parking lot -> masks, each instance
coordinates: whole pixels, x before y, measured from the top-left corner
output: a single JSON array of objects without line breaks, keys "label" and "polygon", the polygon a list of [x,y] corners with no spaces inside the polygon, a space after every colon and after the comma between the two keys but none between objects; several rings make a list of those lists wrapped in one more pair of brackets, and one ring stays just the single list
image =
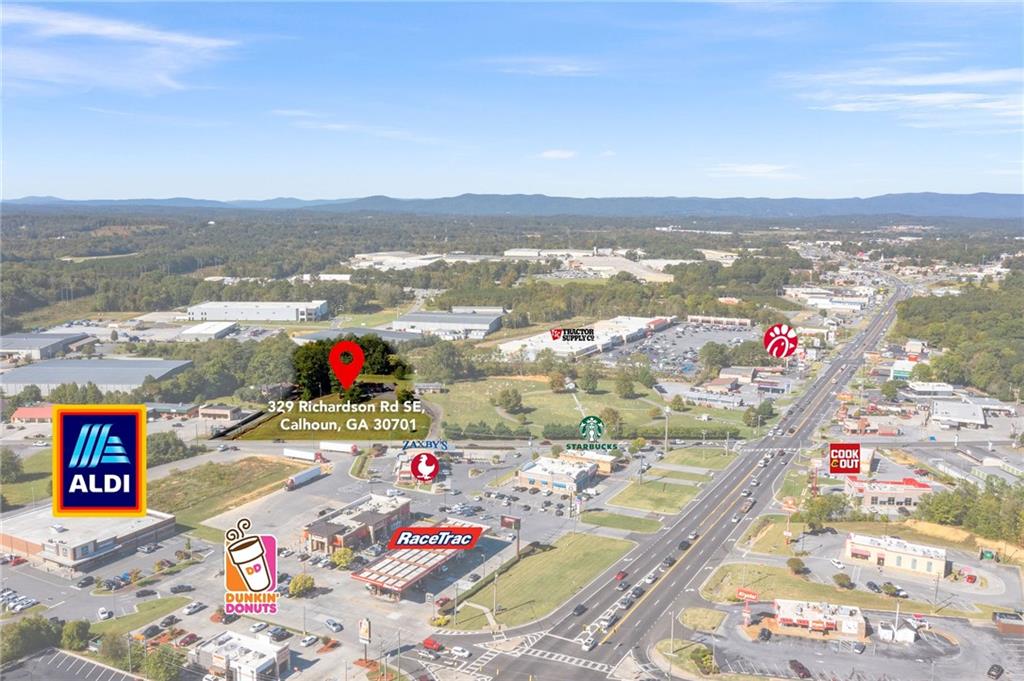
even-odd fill
[{"label": "parking lot", "polygon": [[599,356],[602,362],[612,365],[636,352],[641,352],[651,358],[651,368],[656,371],[679,372],[685,375],[695,375],[700,369],[697,355],[701,347],[709,341],[727,345],[734,345],[747,340],[758,340],[761,334],[756,328],[742,327],[716,327],[689,324],[684,322],[670,327],[649,337],[619,346]]},{"label": "parking lot", "polygon": [[[769,676],[779,678],[798,678],[788,662],[795,659],[806,666],[819,681],[929,681],[933,679],[980,679],[991,664],[999,664],[1007,670],[1002,679],[1021,679],[1022,647],[1007,646],[1009,639],[999,636],[991,627],[973,627],[964,620],[930,617],[932,631],[922,631],[919,639],[913,644],[885,643],[870,637],[863,653],[857,654],[851,643],[840,640],[819,640],[777,635],[766,642],[749,640],[741,630],[742,607],[730,607],[727,618],[715,636],[701,635],[695,639],[709,646],[714,645],[716,662],[723,672]],[[892,618],[892,613],[864,612],[870,624]],[[970,646],[961,646],[958,641],[970,641]]]},{"label": "parking lot", "polygon": [[14,681],[37,681],[44,678],[50,681],[134,681],[143,677],[129,674],[91,661],[83,657],[52,649],[48,649],[25,659],[13,666],[6,669],[3,675],[5,680]]}]

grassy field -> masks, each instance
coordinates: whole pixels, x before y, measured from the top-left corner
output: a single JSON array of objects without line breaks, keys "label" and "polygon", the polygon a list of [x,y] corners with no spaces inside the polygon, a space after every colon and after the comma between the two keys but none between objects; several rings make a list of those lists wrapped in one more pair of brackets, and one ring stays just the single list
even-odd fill
[{"label": "grassy field", "polygon": [[[95,636],[113,632],[120,635],[125,635],[167,615],[189,603],[191,599],[181,596],[171,596],[162,598],[144,601],[138,604],[137,612],[127,615],[92,624],[90,628],[90,633]],[[196,616],[202,617],[203,613]],[[205,614],[208,611],[200,611]]]},{"label": "grassy field", "polygon": [[[500,576],[497,585],[497,601],[504,610],[495,616],[499,622],[508,626],[523,624],[546,615],[586,586],[594,577],[613,564],[633,546],[631,542],[585,534],[570,534],[562,537],[549,549],[531,554]],[[487,627],[487,620],[482,610],[471,608],[461,608],[451,626],[456,629],[476,630]],[[470,601],[489,609],[492,604],[492,589],[488,586],[472,597]]]},{"label": "grassy field", "polygon": [[610,500],[609,505],[616,505],[664,514],[677,514],[698,492],[698,487],[683,484],[652,481],[646,481],[640,485],[634,481]]},{"label": "grassy field", "polygon": [[682,625],[694,630],[706,632],[713,632],[719,627],[726,617],[725,613],[720,611],[706,608],[693,607],[685,608],[680,614],[678,620]]},{"label": "grassy field", "polygon": [[702,483],[709,481],[711,477],[707,475],[671,470],[654,466],[645,474],[644,478],[654,481],[664,478],[668,479],[681,480]]},{"label": "grassy field", "polygon": [[896,599],[862,590],[845,590],[829,584],[813,582],[792,574],[787,568],[750,564],[728,564],[718,568],[701,588],[701,595],[711,602],[737,602],[736,589],[740,587],[748,588],[757,592],[761,601],[782,598],[853,605],[866,609],[895,611],[897,600],[904,611],[972,617],[976,618],[990,616],[993,608],[981,607],[980,612],[967,612],[944,609],[936,613],[932,604],[913,600]]},{"label": "grassy field", "polygon": [[49,327],[62,324],[68,321],[80,319],[90,319],[119,320],[130,319],[142,313],[136,312],[82,312],[92,309],[95,296],[86,296],[74,300],[54,303],[50,305],[35,309],[18,316],[18,320],[26,330],[38,327]]},{"label": "grassy field", "polygon": [[519,469],[513,469],[503,473],[494,479],[487,483],[488,487],[496,488],[500,487],[515,477]]},{"label": "grassy field", "polygon": [[[687,678],[708,678],[701,674],[697,666],[690,657],[694,650],[707,651],[711,650],[706,645],[681,638],[676,638],[672,640],[666,639],[658,642],[655,647],[666,659],[671,661],[675,671],[681,670],[687,674]],[[762,681],[766,677],[742,674],[718,673],[712,677],[718,681]]]},{"label": "grassy field", "polygon": [[[385,412],[377,411],[370,413],[301,413],[296,410],[271,418],[244,434],[240,439],[271,440],[278,438],[293,440],[353,439],[362,440],[394,440],[417,439],[426,437],[430,424],[430,418],[428,414],[411,412]],[[301,417],[311,422],[337,424],[337,430],[285,430],[281,428],[282,418],[290,418],[293,422]],[[415,429],[411,431],[394,428],[383,429],[375,427],[375,419],[405,420],[412,419],[415,423]],[[336,393],[317,400],[328,403],[339,403],[340,399]],[[356,419],[356,429],[346,429],[346,422],[350,419]],[[363,428],[360,420],[365,421],[367,426]],[[370,402],[379,404],[380,400],[374,400]]]},{"label": "grassy field", "polygon": [[782,484],[777,495],[780,500],[786,497],[793,497],[799,500],[801,495],[807,488],[808,480],[808,476],[806,472],[802,472],[798,469],[792,468],[787,471]]},{"label": "grassy field", "polygon": [[734,454],[727,452],[722,448],[696,447],[670,451],[660,463],[705,468],[713,470],[721,470],[727,467],[735,458]]},{"label": "grassy field", "polygon": [[[232,463],[220,464],[211,462],[193,468],[172,473],[166,477],[151,483],[148,489],[149,506],[154,509],[175,514],[179,525],[189,528],[196,528],[202,521],[278,488],[288,476],[305,468],[304,464],[289,461],[250,457]],[[223,533],[219,533],[219,542],[223,540]]]},{"label": "grassy field", "polygon": [[17,483],[3,484],[3,494],[9,507],[17,507],[50,497],[52,492],[52,450],[48,447],[41,449],[22,459],[23,469],[23,474]]},{"label": "grassy field", "polygon": [[585,511],[580,518],[582,522],[600,526],[643,533],[654,533],[660,529],[661,524],[658,520],[602,511]]}]

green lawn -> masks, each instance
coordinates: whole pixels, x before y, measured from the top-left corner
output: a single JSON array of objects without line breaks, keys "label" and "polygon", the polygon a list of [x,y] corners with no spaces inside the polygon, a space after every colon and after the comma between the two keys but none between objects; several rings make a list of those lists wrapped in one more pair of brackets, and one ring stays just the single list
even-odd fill
[{"label": "green lawn", "polygon": [[658,520],[602,511],[585,511],[579,519],[583,522],[600,526],[643,533],[654,533],[660,529],[661,524]]},{"label": "green lawn", "polygon": [[513,469],[503,473],[496,478],[487,483],[488,487],[496,488],[500,487],[510,481],[516,476],[518,469]]},{"label": "green lawn", "polygon": [[[89,631],[93,635],[103,635],[109,632],[113,632],[122,636],[127,634],[165,616],[189,603],[191,599],[181,596],[169,596],[162,598],[144,601],[138,604],[137,612],[127,615],[92,624]],[[201,617],[208,611],[204,610],[197,616]]]},{"label": "green lawn", "polygon": [[[241,439],[264,440],[282,439],[293,440],[353,439],[360,440],[397,440],[418,439],[426,437],[430,424],[430,416],[424,413],[406,412],[393,413],[377,411],[370,413],[299,413],[296,406],[296,410],[271,418],[246,433]],[[336,430],[285,430],[281,428],[281,422],[284,417],[295,421],[302,417],[311,422],[336,424]],[[396,423],[386,424],[395,427],[383,428],[376,428],[375,419],[396,420],[414,420],[415,426],[414,430],[400,429]],[[339,395],[333,394],[322,398],[318,401],[329,403],[340,403]],[[355,429],[346,428],[346,424],[349,419],[355,419]],[[374,400],[370,403],[378,403],[382,400]],[[365,421],[365,429],[360,421]]]},{"label": "green lawn", "polygon": [[610,500],[609,504],[621,506],[664,514],[677,514],[698,492],[698,487],[683,484],[652,481],[646,481],[640,485],[634,481]]},{"label": "green lawn", "polygon": [[807,473],[795,468],[792,468],[787,471],[782,485],[777,495],[780,500],[786,497],[794,497],[799,502],[802,493],[807,489],[808,479]]},{"label": "green lawn", "polygon": [[720,447],[694,447],[682,449],[672,450],[660,461],[662,463],[703,468],[714,470],[721,470],[727,467],[735,458],[734,454],[726,451]]},{"label": "green lawn", "polygon": [[52,492],[52,452],[49,447],[39,450],[22,459],[23,473],[18,482],[3,485],[3,495],[9,507],[19,507],[37,501],[49,498]]},{"label": "green lawn", "polygon": [[[150,484],[148,491],[149,506],[154,509],[175,514],[178,524],[190,528],[196,528],[202,521],[278,488],[288,476],[307,467],[296,462],[256,457],[250,457],[235,462],[222,464],[210,462],[193,468],[175,472]],[[218,542],[224,541],[222,532]]]},{"label": "green lawn", "polygon": [[711,476],[668,469],[654,466],[648,472],[644,474],[645,479],[658,480],[664,478],[702,483],[712,480]]},{"label": "green lawn", "polygon": [[[499,577],[497,585],[497,601],[503,609],[495,618],[507,626],[516,626],[544,616],[589,584],[593,578],[612,565],[634,545],[630,542],[587,534],[570,534],[562,537],[547,550],[538,551],[528,556]],[[487,627],[487,619],[482,611],[472,608],[461,608],[450,627],[465,630],[476,630]],[[469,600],[490,609],[492,603],[492,588],[488,585]]]},{"label": "green lawn", "polygon": [[713,632],[719,627],[726,617],[725,613],[720,611],[706,608],[694,607],[684,608],[678,617],[678,621],[685,626],[694,630],[708,632]]},{"label": "green lawn", "polygon": [[[896,599],[859,589],[851,590],[841,589],[833,585],[809,581],[802,577],[794,575],[786,568],[747,563],[743,564],[729,564],[719,567],[699,590],[705,599],[714,602],[737,602],[736,589],[741,586],[756,591],[762,602],[778,598],[837,603],[856,606],[866,609],[894,611],[898,600],[902,610],[910,612],[919,612],[936,614],[932,604],[912,600]],[[980,612],[967,612],[944,609],[940,613],[950,616],[982,617],[991,615],[992,608],[983,606]]]},{"label": "green lawn", "polygon": [[[707,645],[676,637],[672,640],[666,639],[659,641],[656,645],[657,649],[666,659],[671,661],[675,671],[681,670],[687,672],[689,678],[709,678],[702,675],[697,666],[691,658],[691,654],[695,651],[711,652]],[[718,681],[762,681],[765,677],[742,674],[724,673],[717,673],[712,677]]]}]

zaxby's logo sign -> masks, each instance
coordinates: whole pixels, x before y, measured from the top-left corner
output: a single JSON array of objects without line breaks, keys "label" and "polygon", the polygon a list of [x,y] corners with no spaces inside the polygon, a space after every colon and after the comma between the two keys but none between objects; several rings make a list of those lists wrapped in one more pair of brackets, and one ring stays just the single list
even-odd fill
[{"label": "zaxby's logo sign", "polygon": [[829,443],[829,474],[859,474],[861,467],[861,447],[859,443]]},{"label": "zaxby's logo sign", "polygon": [[53,515],[58,517],[77,516],[144,516],[146,512],[146,432],[146,408],[141,405],[54,405],[53,413]]}]

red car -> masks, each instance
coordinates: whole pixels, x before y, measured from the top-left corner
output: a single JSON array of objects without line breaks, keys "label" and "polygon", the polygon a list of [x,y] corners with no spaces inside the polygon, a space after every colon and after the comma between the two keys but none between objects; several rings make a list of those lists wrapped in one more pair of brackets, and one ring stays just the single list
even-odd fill
[{"label": "red car", "polygon": [[919,468],[914,470],[914,473],[920,476],[927,476],[930,472],[925,469]]},{"label": "red car", "polygon": [[28,562],[26,558],[19,556],[15,556],[10,563],[13,566],[17,566]]},{"label": "red car", "polygon": [[616,573],[615,578],[616,581],[620,581],[624,579],[627,575],[628,573],[625,571],[620,570]]},{"label": "red car", "polygon": [[179,640],[177,645],[180,647],[186,647],[191,645],[199,640],[199,636],[193,633],[190,633],[185,636]]},{"label": "red car", "polygon": [[451,598],[445,596],[441,596],[443,597],[436,598],[434,602],[437,608],[442,608],[451,602]]}]

